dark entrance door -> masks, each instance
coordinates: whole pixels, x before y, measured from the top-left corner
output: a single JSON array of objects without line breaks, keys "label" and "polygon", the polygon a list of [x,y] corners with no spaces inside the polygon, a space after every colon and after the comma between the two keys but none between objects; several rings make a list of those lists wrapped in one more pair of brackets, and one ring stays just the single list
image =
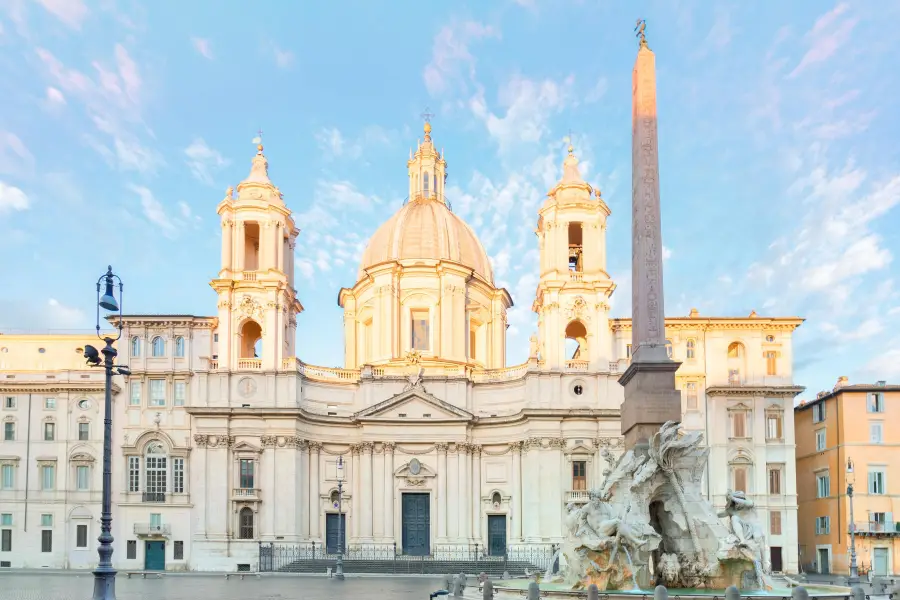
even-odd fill
[{"label": "dark entrance door", "polygon": [[152,571],[165,571],[165,541],[145,541],[145,570]]},{"label": "dark entrance door", "polygon": [[342,551],[346,553],[346,514],[342,513],[340,516],[340,524],[338,519],[338,514],[330,513],[326,515],[326,551],[329,555],[338,553],[339,525],[340,525],[340,533],[341,547]]},{"label": "dark entrance door", "polygon": [[407,555],[426,556],[430,554],[430,499],[429,494],[415,493],[403,493],[402,498],[402,541],[403,553]]},{"label": "dark entrance door", "polygon": [[783,570],[782,547],[770,547],[770,553],[771,571],[776,572],[782,572]]},{"label": "dark entrance door", "polygon": [[488,545],[489,555],[494,556],[501,556],[506,554],[506,515],[488,515]]}]

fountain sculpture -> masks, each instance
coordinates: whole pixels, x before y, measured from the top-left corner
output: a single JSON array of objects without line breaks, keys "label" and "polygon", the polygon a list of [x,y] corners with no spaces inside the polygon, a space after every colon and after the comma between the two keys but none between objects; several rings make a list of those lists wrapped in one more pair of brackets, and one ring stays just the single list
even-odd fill
[{"label": "fountain sculpture", "polygon": [[[701,494],[700,484],[709,449],[702,446],[702,436],[699,432],[681,433],[679,423],[667,422],[651,439],[647,454],[628,449],[617,461],[607,450],[603,456],[610,465],[602,488],[590,492],[590,501],[581,506],[569,505],[566,520],[567,538],[561,550],[566,564],[562,578],[576,590],[594,583],[602,590],[652,589],[657,584],[675,588],[725,588],[732,584],[741,589],[763,590],[771,588],[765,562],[766,544],[751,501],[741,492],[729,492],[727,508],[719,515]],[[719,517],[727,517],[729,526],[724,526]]]}]

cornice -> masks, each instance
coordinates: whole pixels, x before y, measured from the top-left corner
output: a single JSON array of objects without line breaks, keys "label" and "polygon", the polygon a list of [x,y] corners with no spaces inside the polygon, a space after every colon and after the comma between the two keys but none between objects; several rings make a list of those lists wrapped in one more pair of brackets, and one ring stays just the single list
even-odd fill
[{"label": "cornice", "polygon": [[753,396],[780,397],[793,398],[803,392],[807,388],[800,386],[733,386],[725,385],[723,386],[711,386],[706,389],[706,395],[714,397],[723,396],[728,396],[732,397],[737,396],[748,397]]},{"label": "cornice", "polygon": [[[682,318],[666,318],[665,325],[666,329],[681,330],[723,330],[727,329],[736,330],[771,330],[792,331],[801,325],[806,320],[798,317],[720,317],[698,318],[684,317]],[[610,327],[615,331],[630,331],[632,327],[631,319],[620,318],[618,319],[610,319]]]},{"label": "cornice", "polygon": [[[44,382],[4,380],[0,385],[0,394],[5,392],[18,394],[25,393],[58,393],[62,392],[97,393],[101,393],[105,392],[105,383],[101,381],[87,382],[78,382],[48,381]],[[117,384],[112,384],[111,389],[113,394],[121,393],[121,389]]]}]

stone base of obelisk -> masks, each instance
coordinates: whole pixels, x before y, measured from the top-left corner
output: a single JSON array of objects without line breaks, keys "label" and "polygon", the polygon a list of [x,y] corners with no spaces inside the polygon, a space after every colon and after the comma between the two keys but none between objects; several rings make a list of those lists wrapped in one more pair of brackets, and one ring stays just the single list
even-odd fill
[{"label": "stone base of obelisk", "polygon": [[680,422],[682,417],[682,407],[681,392],[675,388],[675,374],[681,363],[669,360],[640,362],[633,361],[625,372],[619,379],[619,383],[624,386],[624,401],[621,408],[621,429],[624,439],[624,448],[641,450],[648,446],[650,438],[668,421]]}]

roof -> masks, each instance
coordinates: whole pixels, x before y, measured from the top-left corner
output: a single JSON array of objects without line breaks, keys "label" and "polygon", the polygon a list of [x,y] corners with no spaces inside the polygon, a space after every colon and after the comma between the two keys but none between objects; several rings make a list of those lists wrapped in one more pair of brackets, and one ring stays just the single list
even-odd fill
[{"label": "roof", "polygon": [[803,410],[832,398],[835,398],[845,392],[869,393],[874,392],[900,392],[900,384],[895,385],[891,384],[880,385],[878,384],[862,383],[864,384],[847,384],[835,389],[828,393],[814,399],[803,402],[794,407],[795,412]]}]

